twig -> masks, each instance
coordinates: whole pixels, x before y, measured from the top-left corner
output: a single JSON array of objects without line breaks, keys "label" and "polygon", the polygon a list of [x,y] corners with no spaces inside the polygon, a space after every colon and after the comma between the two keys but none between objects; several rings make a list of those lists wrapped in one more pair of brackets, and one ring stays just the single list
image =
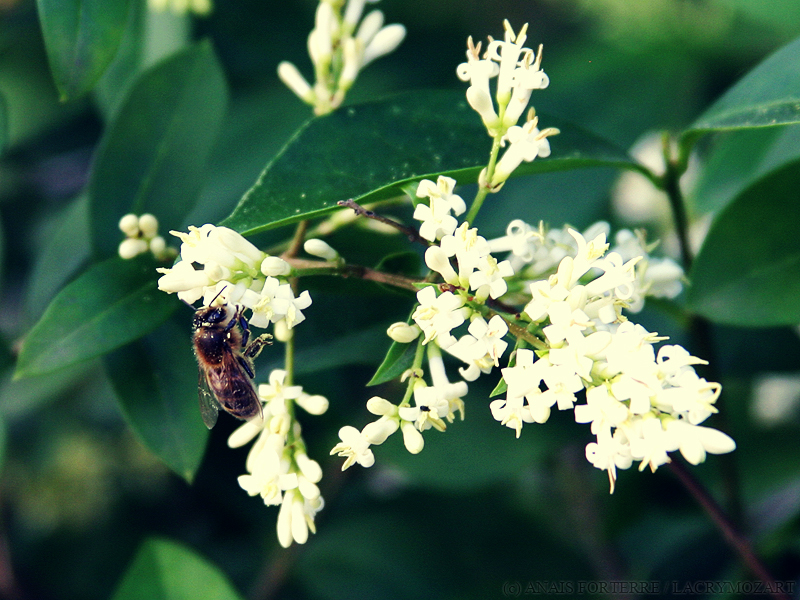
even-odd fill
[{"label": "twig", "polygon": [[680,460],[673,460],[668,464],[671,470],[694,498],[703,508],[722,533],[728,543],[739,555],[745,565],[767,586],[770,595],[777,600],[791,600],[789,596],[779,591],[781,589],[755,553],[749,540],[740,533],[716,501],[711,496],[703,485],[697,481]]},{"label": "twig", "polygon": [[368,210],[358,204],[353,199],[337,202],[338,206],[348,207],[354,210],[360,216],[375,220],[394,228],[406,235],[409,241],[420,243],[426,246],[430,245],[429,241],[422,237],[416,229],[411,227],[405,226],[395,221],[377,214],[373,211]]}]

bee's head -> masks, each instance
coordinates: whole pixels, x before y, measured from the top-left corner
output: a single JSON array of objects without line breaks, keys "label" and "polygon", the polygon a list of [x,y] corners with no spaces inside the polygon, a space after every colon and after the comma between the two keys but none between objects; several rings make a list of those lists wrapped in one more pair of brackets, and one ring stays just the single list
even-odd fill
[{"label": "bee's head", "polygon": [[193,320],[193,328],[197,329],[201,327],[207,327],[226,323],[230,318],[230,314],[228,305],[221,305],[217,306],[204,307],[196,311]]}]

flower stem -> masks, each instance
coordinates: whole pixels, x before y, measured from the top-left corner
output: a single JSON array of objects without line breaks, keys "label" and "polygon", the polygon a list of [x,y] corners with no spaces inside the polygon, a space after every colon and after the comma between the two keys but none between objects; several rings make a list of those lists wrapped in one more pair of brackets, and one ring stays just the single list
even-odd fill
[{"label": "flower stem", "polygon": [[[690,272],[694,258],[689,239],[689,221],[684,198],[680,189],[680,178],[686,170],[688,163],[688,150],[682,151],[683,155],[676,158],[672,156],[670,141],[666,133],[662,138],[666,170],[661,180],[662,188],[667,193],[680,246],[682,265],[686,274]],[[711,513],[708,506],[698,494],[702,492],[719,512],[727,524],[732,528],[732,522],[741,520],[741,503],[739,495],[738,474],[734,461],[730,455],[720,457],[722,464],[722,478],[728,506],[733,519],[724,514],[719,507],[697,481],[693,480],[683,466],[672,462],[673,470],[680,470],[685,476],[679,478],[711,516],[714,521],[722,530],[725,537],[742,556],[744,561],[749,564],[748,560],[736,544],[735,539],[721,524],[722,522]],[[689,332],[699,356],[708,361],[703,374],[716,382],[721,379],[713,370],[716,363],[711,324],[706,318],[690,313],[689,318]],[[719,416],[723,430],[727,429],[723,412]],[[753,573],[763,576],[752,565]],[[694,489],[689,488],[690,483]]]},{"label": "flower stem", "polygon": [[789,600],[789,596],[779,591],[781,587],[777,583],[755,553],[749,540],[744,537],[736,528],[720,506],[686,468],[684,464],[678,460],[672,460],[669,464],[669,468],[687,490],[703,508],[722,533],[726,541],[739,555],[744,564],[765,584],[771,596],[777,600]]},{"label": "flower stem", "polygon": [[496,136],[493,141],[489,162],[486,168],[485,183],[479,181],[477,194],[464,220],[471,225],[473,225],[479,211],[490,189],[490,185],[494,172],[500,147],[502,136]]}]

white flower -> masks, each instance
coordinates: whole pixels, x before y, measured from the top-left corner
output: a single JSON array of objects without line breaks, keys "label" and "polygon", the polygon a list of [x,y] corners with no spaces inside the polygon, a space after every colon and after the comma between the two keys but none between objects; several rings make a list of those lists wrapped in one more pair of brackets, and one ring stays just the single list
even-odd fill
[{"label": "white flower", "polygon": [[443,420],[450,412],[449,403],[435,386],[425,386],[423,382],[418,382],[414,389],[415,407],[406,406],[398,408],[398,414],[403,421],[412,422],[419,431],[424,431],[432,427],[440,431],[445,431],[446,425]]},{"label": "white flower", "polygon": [[439,199],[431,198],[428,205],[421,203],[416,206],[413,214],[413,218],[422,222],[420,229],[420,236],[432,242],[454,232],[458,224],[457,220],[450,213],[449,205],[445,202]]},{"label": "white flower", "polygon": [[613,396],[606,386],[596,386],[587,388],[586,397],[587,404],[575,406],[574,411],[576,423],[591,423],[591,432],[597,436],[604,431],[609,431],[613,428],[619,426],[628,419],[629,413],[628,407]]},{"label": "white flower", "polygon": [[536,89],[545,89],[549,84],[549,78],[541,69],[542,45],[540,45],[534,61],[534,53],[528,49],[513,74],[513,92],[503,117],[503,127],[515,126],[528,105],[532,91]]},{"label": "white flower", "polygon": [[298,488],[287,492],[284,496],[279,513],[277,523],[277,533],[279,542],[283,548],[288,548],[293,541],[302,544],[307,541],[309,530],[315,533],[314,516],[323,507],[324,503],[321,497],[310,499],[305,499]]},{"label": "white flower", "polygon": [[445,203],[452,212],[457,216],[463,214],[466,210],[466,205],[464,201],[460,196],[453,193],[457,183],[455,179],[440,175],[435,184],[430,180],[422,180],[418,185],[416,196],[420,198],[427,197],[431,199],[438,199]]},{"label": "white flower", "polygon": [[573,328],[566,333],[566,346],[551,349],[548,356],[553,365],[566,365],[586,381],[591,381],[591,371],[596,359],[608,345],[611,340],[611,336],[608,332],[600,331],[585,336],[579,331]]},{"label": "white flower", "polygon": [[425,253],[425,264],[433,271],[438,272],[447,283],[458,286],[461,284],[459,276],[453,268],[448,257],[440,246],[430,246]]},{"label": "white flower", "polygon": [[558,130],[554,128],[549,128],[541,131],[537,128],[538,118],[534,118],[522,126],[510,126],[504,137],[511,143],[505,151],[496,166],[489,185],[494,189],[506,181],[511,174],[523,161],[530,162],[539,156],[546,157],[550,155],[550,147],[547,137],[557,134]]},{"label": "white flower", "polygon": [[460,196],[452,194],[457,181],[449,177],[439,176],[437,183],[427,180],[420,181],[416,194],[418,198],[429,197],[429,205],[420,203],[415,207],[414,218],[423,222],[420,228],[420,235],[430,241],[434,241],[454,232],[459,222],[452,216],[451,212],[457,216],[466,211],[466,204]]},{"label": "white flower", "polygon": [[604,429],[597,436],[597,441],[587,445],[585,451],[587,460],[597,468],[608,472],[610,487],[610,493],[614,492],[617,468],[626,469],[630,467],[632,463],[630,445],[621,430],[617,430],[612,437],[609,431]]},{"label": "white flower", "polygon": [[470,228],[468,223],[464,222],[452,233],[443,237],[440,244],[441,249],[446,257],[455,257],[458,264],[458,286],[467,287],[470,283],[470,278],[475,270],[479,268],[481,261],[490,255],[488,242],[477,233],[477,228]]},{"label": "white flower", "polygon": [[666,431],[673,439],[681,453],[690,464],[697,465],[705,460],[707,451],[714,454],[722,454],[732,452],[736,447],[735,441],[726,434],[715,429],[694,425],[684,420],[671,420],[666,425]]},{"label": "white flower", "polygon": [[492,40],[487,48],[487,57],[499,63],[499,71],[496,94],[499,106],[506,106],[510,99],[514,75],[518,65],[520,55],[531,51],[523,46],[527,38],[526,33],[528,25],[524,24],[516,36],[507,19],[504,23],[504,40]]},{"label": "white flower", "polygon": [[457,340],[451,335],[450,331],[464,322],[471,309],[464,307],[464,300],[460,295],[456,295],[449,291],[444,292],[437,297],[435,287],[429,286],[416,293],[419,304],[411,317],[422,330],[425,336],[424,345],[436,338],[439,347],[446,348]]},{"label": "white flower", "polygon": [[[428,349],[428,364],[432,382],[432,386],[420,389],[420,399],[426,394],[435,395],[436,399],[442,399],[448,403],[448,410],[445,416],[449,422],[454,421],[454,412],[459,412],[462,421],[464,417],[464,403],[461,398],[468,394],[468,384],[462,380],[451,384],[447,376],[440,349],[436,344],[429,344]],[[415,401],[417,398],[417,391],[415,387]]]},{"label": "white flower", "polygon": [[496,400],[490,403],[490,408],[493,418],[505,426],[515,430],[516,439],[520,437],[521,431],[524,423],[530,423],[534,421],[530,411],[530,407],[526,405],[524,397],[510,397],[506,399]]},{"label": "white flower", "polygon": [[495,299],[506,293],[507,289],[506,277],[510,277],[515,274],[510,262],[506,260],[499,263],[495,258],[490,255],[486,255],[479,259],[476,270],[469,277],[469,281],[470,289],[475,290],[476,300],[480,302],[485,300],[488,297]]},{"label": "white flower", "polygon": [[499,360],[509,344],[502,339],[508,332],[508,327],[502,317],[495,315],[488,323],[480,316],[473,319],[468,329],[469,333],[461,337],[456,343],[449,347],[447,351],[469,365],[466,369],[460,367],[459,372],[466,381],[473,381],[478,378],[481,372],[485,374],[490,372],[493,367],[499,366]]},{"label": "white flower", "polygon": [[162,291],[169,293],[178,293],[178,297],[191,304],[203,296],[205,286],[215,285],[214,271],[208,269],[196,270],[189,261],[182,260],[170,269],[162,268],[156,269],[164,275],[158,279],[158,288]]},{"label": "white flower", "polygon": [[281,503],[284,491],[296,488],[298,484],[297,474],[283,472],[280,458],[276,452],[270,448],[264,448],[258,455],[253,473],[239,476],[238,481],[240,485],[250,496],[261,495],[266,505],[277,505]]},{"label": "white flower", "polygon": [[548,357],[544,357],[539,360],[543,364],[542,377],[547,389],[542,394],[540,401],[549,407],[556,404],[559,410],[565,410],[572,409],[576,398],[575,393],[584,388],[583,382],[579,376],[569,368],[564,366],[550,365]]},{"label": "white flower", "polygon": [[510,222],[506,229],[506,236],[494,239],[488,242],[490,251],[495,252],[511,251],[514,257],[517,257],[524,262],[531,262],[537,250],[542,246],[544,238],[542,231],[533,229],[530,225],[519,219],[515,219]]},{"label": "white flower", "polygon": [[295,298],[291,286],[287,283],[282,284],[276,277],[267,277],[260,292],[244,295],[241,303],[252,310],[251,325],[262,328],[267,327],[271,321],[275,323],[285,318],[289,329],[304,320],[304,315],[300,311],[311,305],[311,298],[307,291],[303,292],[300,297]]},{"label": "white flower", "polygon": [[339,436],[342,441],[333,448],[330,453],[332,455],[336,454],[346,459],[342,467],[343,471],[357,462],[364,467],[371,467],[374,463],[374,454],[369,448],[370,442],[364,434],[351,426],[344,426],[339,431]]},{"label": "white flower", "polygon": [[516,361],[514,367],[507,367],[502,369],[502,374],[508,390],[507,395],[509,398],[514,397],[525,397],[530,395],[539,389],[539,385],[542,380],[542,366],[538,361],[534,361],[534,352],[528,349],[519,349],[516,353]]},{"label": "white flower", "polygon": [[648,465],[653,473],[660,466],[670,461],[667,453],[677,449],[678,445],[673,436],[667,434],[659,418],[648,415],[648,417],[634,422],[634,430],[636,435],[630,436],[631,457],[636,460],[642,460],[638,470],[642,471]]}]

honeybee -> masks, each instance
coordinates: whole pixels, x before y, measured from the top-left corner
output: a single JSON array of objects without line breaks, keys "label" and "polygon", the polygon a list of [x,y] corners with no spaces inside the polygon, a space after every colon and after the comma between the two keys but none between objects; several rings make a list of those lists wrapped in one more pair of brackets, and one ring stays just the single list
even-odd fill
[{"label": "honeybee", "polygon": [[204,307],[196,311],[193,320],[193,337],[194,349],[200,370],[198,387],[200,410],[204,424],[210,429],[216,424],[219,408],[240,419],[246,420],[262,415],[262,407],[253,383],[254,373],[252,360],[259,354],[265,345],[271,343],[269,334],[263,334],[248,343],[250,332],[247,322],[239,309],[234,310],[224,305]]}]

